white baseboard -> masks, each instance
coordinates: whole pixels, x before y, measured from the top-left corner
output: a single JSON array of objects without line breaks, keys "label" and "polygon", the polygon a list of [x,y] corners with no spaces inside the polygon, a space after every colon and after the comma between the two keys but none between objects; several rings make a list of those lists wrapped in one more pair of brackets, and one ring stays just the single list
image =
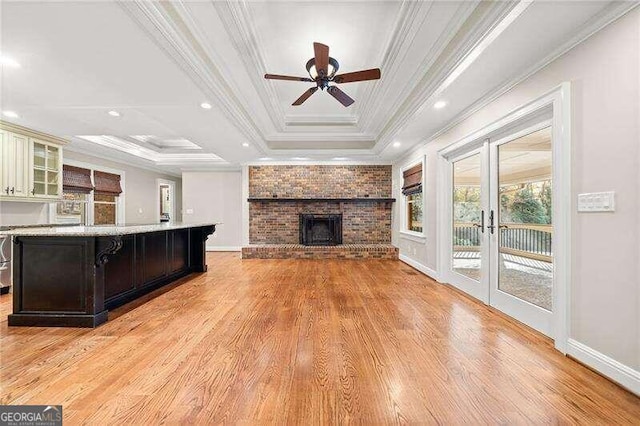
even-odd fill
[{"label": "white baseboard", "polygon": [[206,245],[206,251],[213,252],[237,252],[241,251],[241,247],[239,246],[218,246]]},{"label": "white baseboard", "polygon": [[400,254],[398,259],[404,262],[426,275],[435,280],[439,282],[439,277],[438,273],[434,270],[424,265],[405,255]]},{"label": "white baseboard", "polygon": [[609,357],[573,339],[569,339],[567,343],[567,354],[604,375],[613,381],[640,397],[640,372]]}]

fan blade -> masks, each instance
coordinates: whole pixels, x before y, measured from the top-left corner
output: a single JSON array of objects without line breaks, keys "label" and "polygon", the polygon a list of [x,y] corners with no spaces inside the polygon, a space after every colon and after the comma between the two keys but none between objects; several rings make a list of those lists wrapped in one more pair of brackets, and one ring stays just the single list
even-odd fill
[{"label": "fan blade", "polygon": [[314,48],[316,70],[319,76],[325,76],[327,75],[329,60],[329,47],[326,45],[317,42],[313,42]]},{"label": "fan blade", "polygon": [[376,68],[377,69],[371,69],[337,75],[334,77],[333,81],[338,84],[342,83],[346,83],[362,81],[373,80],[380,79],[381,75],[380,69]]},{"label": "fan blade", "polygon": [[309,78],[299,77],[280,75],[269,74],[265,74],[264,78],[267,79],[281,80],[296,81],[301,81],[312,82],[315,81]]},{"label": "fan blade", "polygon": [[299,106],[304,102],[312,95],[318,90],[318,87],[312,87],[305,92],[291,105],[295,106]]},{"label": "fan blade", "polygon": [[327,92],[342,104],[346,107],[347,107],[354,103],[355,101],[337,87],[335,86],[331,86],[327,88]]}]

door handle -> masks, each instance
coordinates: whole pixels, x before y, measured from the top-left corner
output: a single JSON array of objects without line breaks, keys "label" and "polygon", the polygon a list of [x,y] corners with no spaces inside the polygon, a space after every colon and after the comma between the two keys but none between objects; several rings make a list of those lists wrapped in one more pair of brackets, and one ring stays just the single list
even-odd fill
[{"label": "door handle", "polygon": [[14,194],[15,192],[15,187],[12,187],[11,190],[11,194]]},{"label": "door handle", "polygon": [[35,195],[35,187],[34,187],[31,192],[32,195]]},{"label": "door handle", "polygon": [[8,195],[9,193],[9,189],[11,189],[7,186],[5,189],[6,194]]},{"label": "door handle", "polygon": [[495,227],[494,222],[494,212],[495,211],[491,210],[489,216],[489,224],[487,227],[491,232],[492,235],[494,232]]},{"label": "door handle", "polygon": [[485,217],[484,210],[482,210],[481,213],[481,222],[480,224],[474,223],[473,226],[479,228],[483,234],[485,232],[484,230],[485,224],[484,226],[485,221]]}]

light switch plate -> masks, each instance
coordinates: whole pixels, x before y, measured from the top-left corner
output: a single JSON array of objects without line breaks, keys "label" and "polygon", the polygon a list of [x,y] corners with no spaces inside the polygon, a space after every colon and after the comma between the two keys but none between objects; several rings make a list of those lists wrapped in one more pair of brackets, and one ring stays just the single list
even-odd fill
[{"label": "light switch plate", "polygon": [[194,210],[189,208],[187,209],[186,210],[186,214],[193,214]]},{"label": "light switch plate", "polygon": [[578,212],[611,212],[615,211],[615,191],[608,192],[588,193],[578,194]]}]

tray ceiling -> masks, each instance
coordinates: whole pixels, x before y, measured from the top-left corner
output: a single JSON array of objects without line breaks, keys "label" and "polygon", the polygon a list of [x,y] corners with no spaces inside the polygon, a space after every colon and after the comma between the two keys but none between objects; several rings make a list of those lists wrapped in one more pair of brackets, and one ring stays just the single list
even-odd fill
[{"label": "tray ceiling", "polygon": [[[634,3],[597,1],[548,2],[456,2],[372,1],[312,2],[180,1],[172,2],[2,2],[0,53],[18,62],[20,67],[2,66],[1,109],[17,112],[18,117],[4,119],[71,139],[69,148],[176,173],[183,170],[233,167],[262,158],[328,160],[335,158],[373,162],[391,162],[474,108],[501,89],[508,87],[633,7]],[[312,57],[314,40],[330,45],[330,54],[339,61],[341,73],[375,67],[382,68],[381,80],[344,84],[339,87],[357,101],[347,109],[320,90],[299,108],[290,104],[309,87],[310,83],[264,80],[264,72],[306,76],[305,62]],[[446,107],[436,110],[432,104],[445,99]],[[199,106],[204,102],[211,104],[209,110]]]}]

